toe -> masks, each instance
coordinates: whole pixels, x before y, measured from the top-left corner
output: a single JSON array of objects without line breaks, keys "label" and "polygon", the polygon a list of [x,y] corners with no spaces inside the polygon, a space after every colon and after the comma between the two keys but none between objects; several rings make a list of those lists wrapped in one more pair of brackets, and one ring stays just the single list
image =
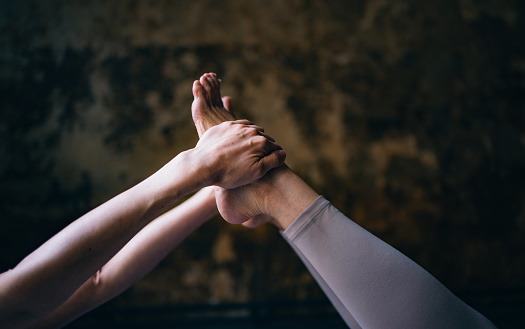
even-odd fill
[{"label": "toe", "polygon": [[212,74],[207,72],[206,77],[212,87],[212,89],[216,89],[217,87],[217,82],[218,84],[216,77]]},{"label": "toe", "polygon": [[210,74],[209,75],[209,80],[212,86],[211,96],[213,105],[219,107],[223,108],[223,104],[221,99],[220,86],[220,82],[216,75],[217,74],[212,73]]},{"label": "toe", "polygon": [[205,97],[205,91],[203,87],[199,81],[197,80],[195,80],[193,84],[192,90],[194,98],[200,98]]},{"label": "toe", "polygon": [[222,101],[223,105],[227,112],[228,112],[233,115],[233,113],[231,107],[231,97],[227,96],[223,97],[222,96]]},{"label": "toe", "polygon": [[200,84],[204,87],[206,94],[206,99],[210,101],[211,103],[211,98],[212,86],[206,75],[202,75],[200,79]]}]

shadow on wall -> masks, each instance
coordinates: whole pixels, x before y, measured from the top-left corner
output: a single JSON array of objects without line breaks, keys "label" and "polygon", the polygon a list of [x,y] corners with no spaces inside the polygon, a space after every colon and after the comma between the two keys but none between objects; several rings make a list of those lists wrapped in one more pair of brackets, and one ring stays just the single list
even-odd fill
[{"label": "shadow on wall", "polygon": [[[16,265],[24,256],[78,216],[149,175],[182,150],[192,147],[197,141],[190,114],[192,81],[205,72],[215,71],[223,78],[223,93],[233,97],[238,116],[257,122],[287,150],[289,165],[348,216],[416,261],[453,290],[471,292],[488,291],[486,295],[525,287],[524,241],[525,225],[525,132],[525,52],[523,34],[524,5],[520,2],[472,1],[428,3],[413,1],[274,1],[267,2],[212,1],[175,2],[120,1],[116,3],[70,1],[1,3],[0,8],[0,216],[3,228],[0,235],[2,271]],[[201,228],[150,275],[115,302],[121,306],[289,300],[316,300],[323,295],[297,259],[271,227],[249,231],[224,224],[218,220]],[[227,248],[233,257],[212,257],[225,235],[229,237]]]}]

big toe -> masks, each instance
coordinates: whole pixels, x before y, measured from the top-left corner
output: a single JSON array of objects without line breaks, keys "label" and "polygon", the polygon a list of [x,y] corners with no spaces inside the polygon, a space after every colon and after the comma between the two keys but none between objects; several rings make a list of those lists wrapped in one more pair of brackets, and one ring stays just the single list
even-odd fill
[{"label": "big toe", "polygon": [[192,87],[192,91],[194,98],[201,98],[205,97],[205,90],[199,80],[195,80]]}]

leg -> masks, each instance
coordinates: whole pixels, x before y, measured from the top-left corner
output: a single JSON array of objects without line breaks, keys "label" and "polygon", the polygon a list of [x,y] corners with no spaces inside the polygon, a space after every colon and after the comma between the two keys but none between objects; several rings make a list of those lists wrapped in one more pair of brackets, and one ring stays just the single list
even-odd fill
[{"label": "leg", "polygon": [[[269,172],[261,179],[249,185],[232,190],[216,189],[217,206],[222,216],[231,223],[242,223],[254,217],[250,222],[256,225],[258,221],[268,220],[284,231],[284,235],[305,262],[324,290],[332,292],[331,299],[336,301],[338,309],[344,308],[347,312],[341,313],[349,325],[357,323],[364,328],[494,328],[493,324],[456,297],[430,274],[405,256],[351,221],[315,192],[285,165]],[[200,80],[206,93],[213,95],[218,92],[219,81],[214,75]],[[216,116],[214,111],[199,106],[197,118],[204,117],[209,122],[219,121],[225,116]],[[196,122],[197,129],[203,125]],[[217,101],[221,96],[213,96]]]},{"label": "leg", "polygon": [[321,196],[305,210],[283,233],[289,241],[306,259],[309,263],[362,328],[494,328],[493,324],[455,296],[429,273],[398,251],[374,236],[356,224],[341,213]]},{"label": "leg", "polygon": [[337,294],[331,289],[323,278],[316,270],[310,262],[302,253],[286,236],[283,231],[281,234],[291,247],[296,253],[319,285],[323,291],[327,296],[336,310],[347,325],[352,329],[362,329],[353,316],[337,296]]}]

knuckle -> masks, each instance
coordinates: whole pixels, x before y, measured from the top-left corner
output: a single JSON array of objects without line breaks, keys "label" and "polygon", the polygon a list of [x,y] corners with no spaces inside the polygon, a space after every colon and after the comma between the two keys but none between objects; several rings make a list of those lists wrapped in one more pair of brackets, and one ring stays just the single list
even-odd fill
[{"label": "knuckle", "polygon": [[254,129],[251,127],[246,127],[245,125],[244,130],[248,136],[253,136],[254,134]]},{"label": "knuckle", "polygon": [[261,135],[261,142],[264,146],[268,146],[269,145],[273,143],[265,137],[262,137]]},{"label": "knuckle", "polygon": [[264,137],[260,136],[256,136],[251,139],[254,145],[258,147],[264,147],[266,144],[266,139]]}]

